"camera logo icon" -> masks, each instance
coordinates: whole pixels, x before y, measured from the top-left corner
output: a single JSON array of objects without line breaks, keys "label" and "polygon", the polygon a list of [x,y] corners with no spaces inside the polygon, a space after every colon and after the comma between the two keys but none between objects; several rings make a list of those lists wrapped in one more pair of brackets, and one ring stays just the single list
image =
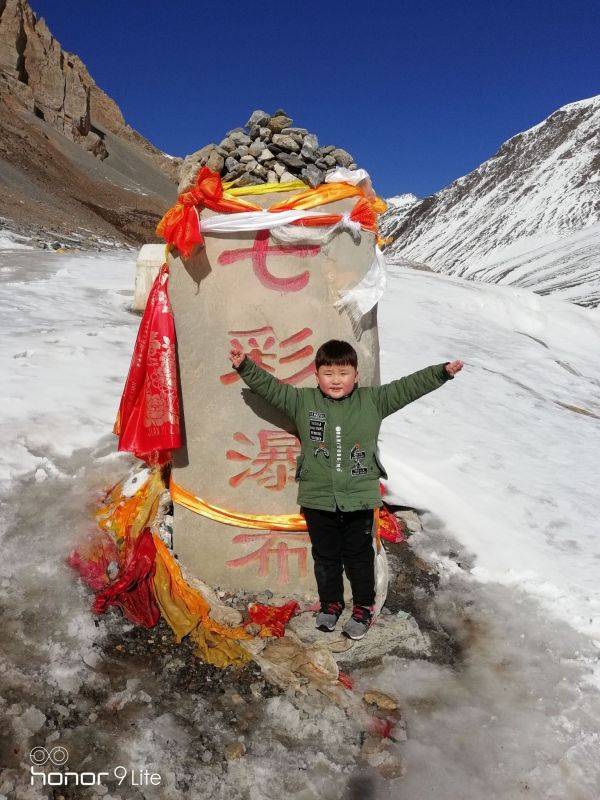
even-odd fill
[{"label": "camera logo icon", "polygon": [[35,746],[30,752],[29,756],[32,763],[37,766],[45,765],[48,761],[55,766],[62,766],[68,761],[69,755],[67,749],[62,746],[56,746],[50,749],[49,750],[42,746]]}]

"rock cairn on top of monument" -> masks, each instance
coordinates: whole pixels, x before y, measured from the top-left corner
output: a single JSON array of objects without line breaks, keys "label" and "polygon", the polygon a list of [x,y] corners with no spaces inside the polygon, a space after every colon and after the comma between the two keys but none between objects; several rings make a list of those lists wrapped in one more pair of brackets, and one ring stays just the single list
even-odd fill
[{"label": "rock cairn on top of monument", "polygon": [[270,114],[258,109],[252,113],[245,126],[231,129],[219,144],[211,143],[188,156],[181,166],[179,192],[184,192],[192,187],[199,170],[203,165],[220,174],[224,182],[232,181],[234,186],[246,186],[267,183],[285,183],[296,180],[300,180],[313,187],[323,183],[327,174],[338,167],[344,167],[354,170],[357,166],[351,154],[333,145],[320,146],[316,135],[301,127],[293,127],[293,121],[281,108]]}]

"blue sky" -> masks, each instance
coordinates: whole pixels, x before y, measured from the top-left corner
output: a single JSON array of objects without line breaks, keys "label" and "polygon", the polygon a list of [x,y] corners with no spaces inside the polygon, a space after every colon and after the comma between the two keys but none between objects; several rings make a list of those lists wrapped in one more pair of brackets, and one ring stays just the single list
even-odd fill
[{"label": "blue sky", "polygon": [[417,2],[330,2],[222,2],[143,0],[77,0],[29,0],[62,45],[82,58],[96,82],[118,102],[128,123],[169,154],[184,155],[211,141],[219,141],[228,129],[244,124],[253,108],[271,112],[282,106],[297,124],[318,134],[321,144],[335,144],[349,150],[371,174],[376,189],[382,197],[409,191],[423,197],[438,190],[491,156],[505,139],[535,124],[561,105],[600,93],[600,3],[574,0],[535,2]]}]

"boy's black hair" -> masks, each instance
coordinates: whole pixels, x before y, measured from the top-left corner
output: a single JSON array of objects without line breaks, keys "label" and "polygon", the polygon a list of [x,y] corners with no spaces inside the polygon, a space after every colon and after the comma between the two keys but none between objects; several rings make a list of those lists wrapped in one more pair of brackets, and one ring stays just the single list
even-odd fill
[{"label": "boy's black hair", "polygon": [[355,349],[347,341],[332,339],[322,344],[317,351],[315,358],[315,365],[317,370],[322,366],[342,366],[349,365],[357,369],[358,363],[358,358]]}]

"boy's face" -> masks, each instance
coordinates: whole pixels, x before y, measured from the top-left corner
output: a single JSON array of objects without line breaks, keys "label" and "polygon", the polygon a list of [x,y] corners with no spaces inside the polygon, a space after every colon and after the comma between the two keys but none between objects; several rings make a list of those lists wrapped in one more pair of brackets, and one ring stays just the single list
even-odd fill
[{"label": "boy's face", "polygon": [[350,365],[336,365],[326,366],[324,365],[319,367],[316,373],[318,385],[324,394],[335,399],[343,397],[350,393],[354,387],[358,379],[358,370]]}]

